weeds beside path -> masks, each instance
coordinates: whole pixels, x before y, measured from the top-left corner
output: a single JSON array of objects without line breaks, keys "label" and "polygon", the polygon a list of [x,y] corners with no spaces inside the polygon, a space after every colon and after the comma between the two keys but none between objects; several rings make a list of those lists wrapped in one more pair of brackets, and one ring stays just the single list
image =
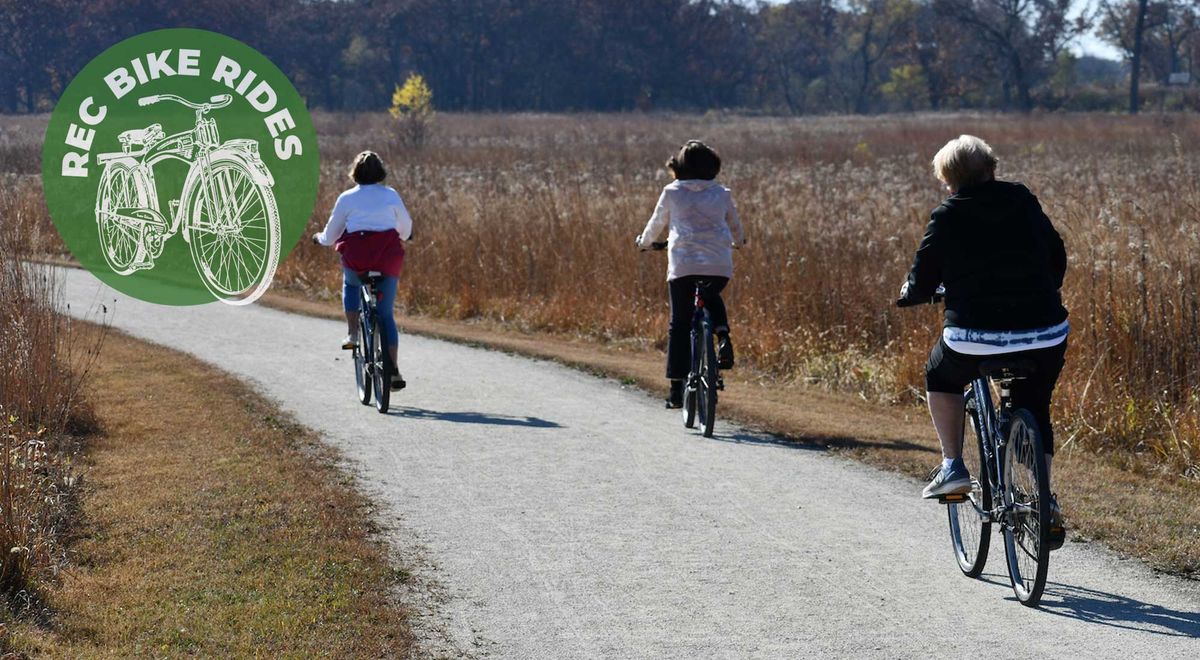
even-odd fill
[{"label": "weeds beside path", "polygon": [[104,430],[93,442],[87,461],[85,491],[69,575],[46,598],[54,614],[47,629],[21,623],[13,634],[14,649],[39,657],[194,654],[227,657],[403,657],[411,651],[412,639],[405,617],[389,593],[405,574],[389,566],[383,545],[373,540],[368,501],[356,493],[315,434],[293,423],[240,382],[187,356],[113,333],[109,336],[86,391]]},{"label": "weeds beside path", "polygon": [[[1060,452],[1055,463],[1055,488],[1067,515],[1070,540],[1097,539],[1118,552],[1141,558],[1157,569],[1193,579],[1200,578],[1200,483],[1158,471],[1152,462],[1142,463],[1118,451],[1105,454],[1069,450]],[[758,427],[796,442],[817,444],[885,469],[922,479],[941,456],[925,411],[910,407],[876,405],[849,395],[826,392],[799,384],[784,384],[737,369],[726,373],[727,390],[721,396],[721,417]],[[624,346],[612,346],[546,333],[524,333],[490,322],[474,323],[398,315],[400,326],[408,332],[550,360],[623,381],[665,396],[662,356],[660,351]],[[316,302],[296,294],[271,293],[262,302],[289,311],[336,319],[342,317],[337,304]],[[929,515],[945,515],[931,503]],[[853,497],[853,493],[830,493],[831,497]]]}]

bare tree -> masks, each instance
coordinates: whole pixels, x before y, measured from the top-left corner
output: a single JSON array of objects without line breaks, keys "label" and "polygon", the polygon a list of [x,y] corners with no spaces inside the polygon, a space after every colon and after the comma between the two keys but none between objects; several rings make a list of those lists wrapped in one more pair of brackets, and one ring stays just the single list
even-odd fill
[{"label": "bare tree", "polygon": [[935,0],[935,6],[939,12],[952,16],[974,31],[978,38],[994,49],[1006,64],[1004,84],[1006,105],[1010,86],[1016,87],[1019,107],[1023,112],[1029,112],[1034,106],[1031,91],[1041,70],[1068,43],[1086,29],[1086,21],[1070,21],[1067,16],[1070,0]]}]

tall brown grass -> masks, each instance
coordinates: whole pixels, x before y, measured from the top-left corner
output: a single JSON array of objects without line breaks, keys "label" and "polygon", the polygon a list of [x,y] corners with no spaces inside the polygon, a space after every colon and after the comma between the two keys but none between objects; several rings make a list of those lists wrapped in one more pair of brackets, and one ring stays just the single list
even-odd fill
[{"label": "tall brown grass", "polygon": [[[889,403],[911,402],[920,396],[922,368],[940,319],[937,309],[897,310],[891,305],[930,211],[943,197],[927,162],[945,141],[963,132],[983,136],[1000,152],[1000,177],[1025,182],[1036,192],[1067,243],[1070,265],[1064,292],[1073,327],[1068,363],[1055,398],[1061,448],[1109,453],[1124,462],[1200,479],[1200,160],[1200,120],[1191,115],[1142,116],[1072,115],[1035,116],[963,115],[787,119],[728,116],[564,115],[442,115],[424,149],[402,147],[386,114],[317,116],[322,152],[321,191],[309,230],[317,230],[342,188],[349,159],[365,147],[382,152],[416,222],[400,298],[407,311],[462,319],[487,318],[528,329],[586,336],[601,341],[662,345],[667,321],[663,256],[638,253],[632,244],[668,178],[660,165],[685,139],[699,137],[718,147],[726,162],[720,179],[733,189],[752,242],[735,256],[737,274],[727,293],[741,363],[773,381],[799,380]],[[334,255],[303,242],[281,267],[276,283],[330,298],[337,295],[339,273]],[[25,211],[38,210],[37,182],[23,179]],[[56,250],[45,224],[28,228],[44,251]],[[28,171],[28,153],[1,145],[17,165],[9,171]]]},{"label": "tall brown grass", "polygon": [[[664,344],[666,313],[663,258],[637,252],[632,245],[668,178],[660,165],[685,139],[699,136],[720,149],[726,164],[720,179],[733,189],[752,242],[735,256],[737,273],[728,293],[740,355],[767,379],[801,380],[887,402],[912,401],[922,390],[922,368],[940,319],[938,310],[897,310],[891,305],[929,214],[943,196],[927,164],[938,147],[962,132],[982,135],[1000,152],[1000,177],[1025,182],[1037,193],[1068,245],[1071,266],[1064,291],[1073,326],[1068,365],[1055,399],[1062,448],[1104,452],[1192,478],[1200,477],[1200,171],[1200,121],[1189,115],[1134,118],[1096,115],[1027,117],[977,115],[799,119],[645,116],[444,116],[426,149],[403,149],[392,139],[385,115],[327,115],[319,118],[324,174],[313,230],[347,183],[343,172],[352,154],[367,147],[382,151],[417,224],[400,298],[409,311],[466,319],[485,317],[529,329],[583,335],[599,340]],[[333,256],[305,244],[283,265],[280,282],[336,295],[338,274]]]},{"label": "tall brown grass", "polygon": [[77,475],[73,465],[81,440],[96,425],[90,409],[80,397],[81,385],[103,337],[103,331],[83,332],[61,313],[58,287],[50,271],[29,262],[27,236],[8,230],[33,223],[20,212],[24,202],[18,190],[0,188],[0,217],[5,218],[5,230],[0,233],[0,595],[18,609],[34,604],[37,584],[53,575],[64,559],[63,540],[71,509],[71,491]]}]

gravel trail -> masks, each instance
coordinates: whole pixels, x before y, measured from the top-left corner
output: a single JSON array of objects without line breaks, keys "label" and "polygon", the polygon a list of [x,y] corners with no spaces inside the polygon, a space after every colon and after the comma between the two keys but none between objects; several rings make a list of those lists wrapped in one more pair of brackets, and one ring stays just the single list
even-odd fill
[{"label": "gravel trail", "polygon": [[1015,658],[1200,658],[1200,583],[1160,575],[1088,543],[1070,543],[1052,556],[1050,584],[1038,611],[1018,605],[1007,582],[1002,547],[995,535],[984,580],[962,578],[951,555],[943,508],[919,500],[920,483],[720,421],[713,440],[683,429],[678,417],[647,394],[558,365],[407,335],[401,336],[401,366],[410,387],[394,398],[394,413],[383,416],[355,401],[351,366],[338,346],[344,325],[255,306],[158,307],[122,297],[82,270],[59,270],[72,314],[93,318],[103,302],[115,327],[140,338],[188,352],[245,380],[343,452],[364,491],[372,497],[399,557],[414,566],[415,626],[427,655],[528,658],[665,657],[909,658],[994,655]]}]

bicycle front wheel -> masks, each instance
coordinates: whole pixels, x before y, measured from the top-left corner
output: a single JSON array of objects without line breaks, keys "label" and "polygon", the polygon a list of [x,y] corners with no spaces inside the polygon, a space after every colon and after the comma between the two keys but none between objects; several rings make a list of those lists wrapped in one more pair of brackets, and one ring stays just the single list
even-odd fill
[{"label": "bicycle front wheel", "polygon": [[964,428],[963,460],[969,468],[976,471],[972,479],[972,488],[967,502],[947,504],[950,534],[958,565],[964,574],[972,578],[980,576],[986,562],[990,545],[991,522],[988,513],[992,506],[992,498],[989,471],[983,445],[988,435],[984,420],[983,407],[991,405],[988,393],[971,390],[965,400],[964,426],[970,429],[970,434]]},{"label": "bicycle front wheel", "polygon": [[207,170],[199,175],[199,181],[185,204],[187,210],[189,243],[194,263],[202,282],[216,298],[229,304],[249,304],[265,293],[276,270],[280,251],[280,219],[273,193],[267,185],[256,182],[246,165],[240,161],[216,159]]},{"label": "bicycle front wheel", "polygon": [[682,411],[684,426],[689,429],[695,428],[698,409],[698,394],[700,367],[695,357],[699,354],[699,334],[693,329],[691,336],[691,369],[685,385],[683,407]]},{"label": "bicycle front wheel", "polygon": [[1008,512],[1005,524],[1005,548],[1011,582],[1018,600],[1026,606],[1034,607],[1039,603],[1045,586],[1050,552],[1048,540],[1050,491],[1045,456],[1038,426],[1031,413],[1022,408],[1014,412],[1002,458],[1005,481],[1004,497]]},{"label": "bicycle front wheel", "polygon": [[704,341],[699,389],[698,396],[699,400],[700,418],[704,437],[712,437],[716,414],[718,372],[712,335],[706,327],[704,334]]},{"label": "bicycle front wheel", "polygon": [[389,406],[392,368],[387,345],[387,336],[377,314],[373,314],[375,324],[374,361],[374,382],[376,405],[377,410],[381,413],[387,413]]}]

